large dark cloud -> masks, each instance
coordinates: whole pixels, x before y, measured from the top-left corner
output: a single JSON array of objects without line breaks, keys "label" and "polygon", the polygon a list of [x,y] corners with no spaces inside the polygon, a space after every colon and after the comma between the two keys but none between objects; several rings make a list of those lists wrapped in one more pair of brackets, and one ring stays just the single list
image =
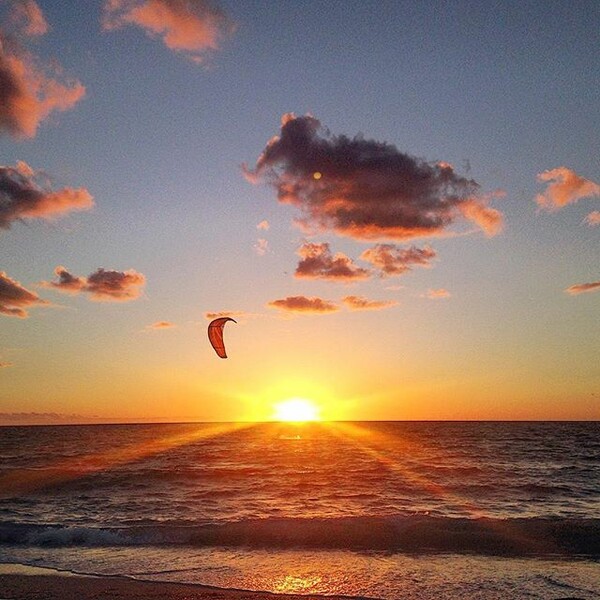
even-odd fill
[{"label": "large dark cloud", "polygon": [[297,267],[295,274],[296,278],[321,279],[344,282],[349,282],[367,279],[371,276],[369,271],[354,264],[352,259],[341,253],[332,254],[328,243],[304,243],[296,253],[302,258]]},{"label": "large dark cloud", "polygon": [[449,164],[431,163],[401,152],[393,145],[359,137],[333,136],[312,116],[297,117],[288,114],[283,116],[280,134],[269,141],[253,169],[243,166],[249,181],[265,180],[276,188],[279,201],[297,206],[303,215],[299,223],[310,231],[330,231],[359,240],[382,239],[401,240],[419,237],[443,235],[455,221],[462,219],[473,222],[490,235],[497,233],[502,225],[502,214],[488,206],[476,181],[459,176]]},{"label": "large dark cloud", "polygon": [[54,289],[62,292],[74,294],[81,292],[89,293],[91,301],[128,301],[137,299],[141,293],[146,280],[144,275],[132,269],[124,271],[107,270],[101,267],[85,278],[72,275],[64,266],[57,266],[54,272],[59,281],[41,282],[42,286]]},{"label": "large dark cloud", "polygon": [[16,167],[0,166],[0,228],[9,228],[12,222],[20,220],[37,218],[49,219],[71,211],[90,209],[94,203],[91,195],[86,188],[73,189],[68,187],[53,191],[47,179],[43,174],[36,172],[28,165],[22,161],[18,161]]},{"label": "large dark cloud", "polygon": [[21,318],[27,318],[29,309],[38,305],[49,304],[40,298],[37,294],[28,290],[17,281],[12,279],[4,272],[0,270],[0,314]]},{"label": "large dark cloud", "polygon": [[366,250],[361,254],[361,259],[370,263],[380,271],[383,277],[400,275],[410,270],[415,265],[426,267],[431,266],[431,260],[436,257],[436,253],[431,247],[418,248],[414,246],[407,248],[401,248],[392,244],[378,244],[373,247]]}]

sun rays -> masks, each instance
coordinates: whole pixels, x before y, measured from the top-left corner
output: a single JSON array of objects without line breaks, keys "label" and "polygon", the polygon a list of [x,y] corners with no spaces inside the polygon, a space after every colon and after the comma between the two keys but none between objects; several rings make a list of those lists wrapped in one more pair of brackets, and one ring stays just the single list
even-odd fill
[{"label": "sun rays", "polygon": [[94,452],[64,459],[45,465],[43,469],[30,470],[16,469],[0,476],[0,499],[33,492],[44,487],[58,485],[117,467],[199,441],[230,434],[257,425],[252,423],[217,423],[209,424],[190,425],[191,430],[176,434],[167,435],[131,444],[124,444],[103,452]]}]

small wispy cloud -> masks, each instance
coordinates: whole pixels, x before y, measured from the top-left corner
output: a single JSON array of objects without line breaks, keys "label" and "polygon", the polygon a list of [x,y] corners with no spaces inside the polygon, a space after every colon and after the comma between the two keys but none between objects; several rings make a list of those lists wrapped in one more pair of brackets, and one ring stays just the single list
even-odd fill
[{"label": "small wispy cloud", "polygon": [[254,245],[253,248],[256,254],[260,256],[264,256],[269,250],[269,243],[266,239],[262,238],[259,238]]},{"label": "small wispy cloud", "polygon": [[269,221],[265,220],[263,220],[257,224],[256,228],[259,230],[268,230],[270,229],[270,225]]},{"label": "small wispy cloud", "polygon": [[572,170],[564,166],[545,171],[537,176],[538,181],[543,182],[549,182],[545,192],[536,196],[535,200],[539,207],[551,211],[558,210],[563,207],[574,203],[583,198],[590,198],[600,196],[600,184],[580,176]]},{"label": "small wispy cloud", "polygon": [[0,361],[0,368],[8,368],[14,366],[14,363],[10,362],[4,362]]},{"label": "small wispy cloud", "polygon": [[128,25],[134,25],[143,29],[150,37],[159,37],[167,48],[181,54],[196,63],[204,63],[209,54],[219,49],[222,41],[234,33],[236,26],[230,17],[214,3],[206,0],[108,0],[104,3],[102,23],[105,30],[113,30]]},{"label": "small wispy cloud", "polygon": [[124,271],[107,270],[103,268],[99,268],[87,277],[73,276],[64,266],[57,266],[54,271],[59,281],[41,282],[40,286],[71,294],[77,294],[81,292],[89,294],[90,300],[104,302],[109,302],[113,301],[120,302],[135,300],[141,295],[146,279],[144,275],[132,269]]},{"label": "small wispy cloud", "polygon": [[431,262],[436,256],[436,251],[429,247],[419,248],[414,246],[407,248],[401,248],[393,244],[377,244],[377,245],[364,251],[361,255],[361,259],[370,263],[379,270],[382,277],[399,276],[411,270],[413,266],[427,267],[431,267]]},{"label": "small wispy cloud", "polygon": [[592,292],[600,290],[600,281],[595,281],[597,282],[592,282],[572,285],[564,291],[571,295],[578,295],[583,293]]},{"label": "small wispy cloud", "polygon": [[218,318],[228,317],[233,318],[246,316],[249,314],[244,311],[219,311],[217,312],[205,312],[204,315],[205,319],[212,320]]},{"label": "small wispy cloud", "polygon": [[436,289],[430,289],[422,296],[429,299],[434,300],[443,299],[451,297],[451,293],[447,289],[443,288]]},{"label": "small wispy cloud", "polygon": [[172,322],[168,321],[158,321],[146,326],[146,329],[151,330],[159,330],[172,329],[176,327],[176,324]]},{"label": "small wispy cloud", "polygon": [[297,253],[301,258],[295,272],[295,278],[318,279],[348,283],[369,278],[371,274],[368,270],[358,266],[349,257],[342,253],[332,254],[328,243],[312,243],[306,242],[298,249]]},{"label": "small wispy cloud", "polygon": [[600,225],[600,211],[593,211],[587,215],[585,219],[585,223],[591,227],[594,227]]},{"label": "small wispy cloud", "polygon": [[21,318],[23,319],[29,317],[28,310],[36,306],[49,305],[49,303],[41,298],[35,293],[25,288],[17,281],[9,277],[4,271],[0,271],[0,314],[7,316]]},{"label": "small wispy cloud", "polygon": [[301,295],[299,296],[290,296],[285,298],[272,301],[267,304],[268,307],[273,308],[290,313],[313,314],[325,314],[340,311],[339,306],[332,302],[318,297],[309,297]]},{"label": "small wispy cloud", "polygon": [[347,306],[349,310],[355,311],[360,310],[381,310],[395,306],[399,304],[397,301],[391,300],[374,300],[359,296],[351,295],[343,298],[342,302]]},{"label": "small wispy cloud", "polygon": [[35,0],[12,0],[8,19],[11,26],[19,30],[24,34],[30,36],[41,36],[48,32],[49,26],[41,9]]}]

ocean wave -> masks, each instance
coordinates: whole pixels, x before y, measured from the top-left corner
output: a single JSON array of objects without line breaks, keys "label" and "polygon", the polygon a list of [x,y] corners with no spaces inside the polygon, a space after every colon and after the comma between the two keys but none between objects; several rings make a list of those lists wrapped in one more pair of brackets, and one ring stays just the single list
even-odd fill
[{"label": "ocean wave", "polygon": [[279,548],[341,549],[361,551],[418,552],[444,552],[507,556],[576,555],[600,557],[600,519],[547,518],[479,519],[415,516],[299,519],[293,518],[277,518],[246,520],[219,524],[185,524],[164,522],[123,527],[68,527],[56,525],[7,522],[0,523],[0,544],[11,546],[55,547],[169,546]]}]

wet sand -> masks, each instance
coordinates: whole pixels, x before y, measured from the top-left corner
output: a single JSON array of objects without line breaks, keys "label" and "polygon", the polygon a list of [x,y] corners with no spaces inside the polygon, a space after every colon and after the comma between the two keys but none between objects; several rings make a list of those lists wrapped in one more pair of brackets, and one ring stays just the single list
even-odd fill
[{"label": "wet sand", "polygon": [[[121,577],[101,577],[46,575],[0,574],[0,600],[173,600],[274,600],[304,600],[317,599],[322,600],[323,596],[275,594],[265,592],[255,592],[236,590],[226,590],[198,585],[161,582],[153,582],[133,580]],[[328,596],[328,600],[335,597]]]}]

